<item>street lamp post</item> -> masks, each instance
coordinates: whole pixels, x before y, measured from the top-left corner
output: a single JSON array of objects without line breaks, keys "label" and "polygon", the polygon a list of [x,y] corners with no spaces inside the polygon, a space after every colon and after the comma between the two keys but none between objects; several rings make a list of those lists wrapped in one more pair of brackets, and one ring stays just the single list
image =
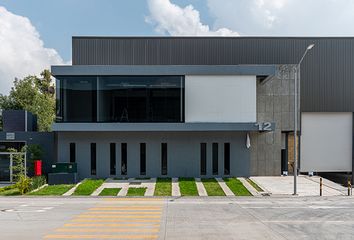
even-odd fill
[{"label": "street lamp post", "polygon": [[300,83],[300,66],[305,57],[309,50],[311,50],[314,46],[314,44],[310,44],[306,49],[302,57],[299,62],[296,66],[295,68],[294,85],[294,145],[293,143],[294,151],[294,191],[293,195],[297,195],[297,183],[298,167],[297,160],[298,162],[297,145],[297,131],[298,125],[297,127],[298,119],[298,90],[297,92],[298,84],[298,80]]}]

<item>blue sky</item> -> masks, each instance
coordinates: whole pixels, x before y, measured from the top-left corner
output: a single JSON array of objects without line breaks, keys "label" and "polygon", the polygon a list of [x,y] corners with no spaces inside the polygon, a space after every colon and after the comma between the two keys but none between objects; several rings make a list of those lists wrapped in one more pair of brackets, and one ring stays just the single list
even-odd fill
[{"label": "blue sky", "polygon": [[[50,47],[56,49],[65,61],[71,60],[71,36],[82,35],[111,35],[115,36],[122,35],[162,35],[155,32],[153,27],[145,22],[145,17],[150,15],[146,0],[45,0],[1,0],[0,5],[4,6],[9,11],[15,14],[28,17],[36,28],[45,44],[46,47]],[[201,19],[206,23],[210,23],[211,19],[208,13],[207,6],[203,0],[175,0],[173,2],[181,6],[192,4],[201,12]]]},{"label": "blue sky", "polygon": [[0,0],[0,94],[8,94],[15,77],[22,78],[31,74],[38,74],[44,69],[48,69],[51,65],[70,64],[71,58],[71,37],[80,35],[115,36],[171,35],[176,36],[318,36],[354,36],[354,0]]}]

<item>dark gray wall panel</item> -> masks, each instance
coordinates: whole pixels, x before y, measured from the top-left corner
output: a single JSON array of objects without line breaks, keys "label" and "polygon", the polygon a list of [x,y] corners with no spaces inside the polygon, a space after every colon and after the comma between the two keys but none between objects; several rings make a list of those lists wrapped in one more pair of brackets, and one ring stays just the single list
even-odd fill
[{"label": "dark gray wall panel", "polygon": [[304,60],[301,71],[301,111],[336,112],[345,111],[354,112],[354,38],[316,38],[262,37],[73,37],[73,65],[225,65],[248,64],[293,64],[298,62],[306,47],[311,43],[316,43],[315,47]]}]

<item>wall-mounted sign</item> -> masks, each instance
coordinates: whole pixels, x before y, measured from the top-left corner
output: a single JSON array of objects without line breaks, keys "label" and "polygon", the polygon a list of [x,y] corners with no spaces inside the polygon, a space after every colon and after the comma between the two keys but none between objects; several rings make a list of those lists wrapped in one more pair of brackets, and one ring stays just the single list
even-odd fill
[{"label": "wall-mounted sign", "polygon": [[265,123],[257,123],[255,124],[258,128],[259,131],[272,131],[272,123],[268,122],[263,122]]},{"label": "wall-mounted sign", "polygon": [[6,140],[15,140],[15,133],[9,133],[11,132],[7,133],[6,134]]}]

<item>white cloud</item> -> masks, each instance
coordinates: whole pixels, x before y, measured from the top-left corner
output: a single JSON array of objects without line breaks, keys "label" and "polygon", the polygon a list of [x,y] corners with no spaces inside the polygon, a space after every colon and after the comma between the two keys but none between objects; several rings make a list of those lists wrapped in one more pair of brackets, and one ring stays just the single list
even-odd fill
[{"label": "white cloud", "polygon": [[209,10],[211,15],[216,18],[215,26],[225,26],[229,28],[237,30],[242,35],[266,35],[289,36],[350,36],[354,35],[354,28],[352,27],[354,23],[354,0],[236,0],[207,0]]},{"label": "white cloud", "polygon": [[211,30],[209,26],[202,23],[200,17],[199,12],[190,5],[183,8],[177,5],[170,2],[170,0],[147,0],[150,14],[146,19],[146,21],[154,25],[157,32],[164,34],[168,34],[178,36],[205,36],[209,35],[226,36],[238,36],[238,33],[226,28],[220,28],[216,30]]},{"label": "white cloud", "polygon": [[39,74],[43,69],[48,68],[53,64],[63,64],[63,61],[57,51],[51,48],[45,48],[39,34],[28,18],[11,13],[5,8],[0,6],[0,93],[7,94],[12,86],[12,83],[15,77],[21,78],[30,74]]}]

